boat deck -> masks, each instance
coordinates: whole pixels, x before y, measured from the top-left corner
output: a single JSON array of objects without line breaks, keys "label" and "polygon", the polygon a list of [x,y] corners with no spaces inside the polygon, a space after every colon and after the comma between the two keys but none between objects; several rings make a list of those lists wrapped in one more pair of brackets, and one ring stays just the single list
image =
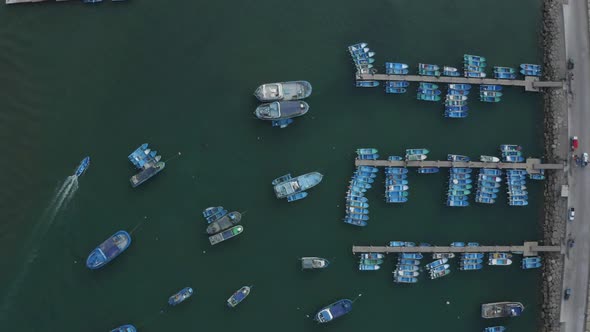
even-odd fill
[{"label": "boat deck", "polygon": [[524,242],[524,244],[519,246],[515,245],[495,246],[487,246],[471,247],[467,246],[463,247],[441,246],[419,247],[401,247],[379,246],[353,246],[352,249],[353,254],[364,253],[382,253],[386,254],[393,253],[471,253],[476,252],[481,253],[488,252],[510,252],[518,254],[523,254],[523,256],[538,256],[538,253],[562,253],[564,249],[560,246],[542,246],[538,245],[538,242]]},{"label": "boat deck", "polygon": [[541,81],[539,77],[529,76],[525,76],[525,80],[514,80],[487,78],[472,78],[458,77],[440,76],[438,77],[432,76],[410,75],[374,74],[356,73],[356,80],[393,81],[424,82],[436,83],[465,84],[476,84],[514,86],[524,87],[525,91],[539,92],[541,88],[564,88],[564,82],[560,81],[556,82],[552,81]]}]

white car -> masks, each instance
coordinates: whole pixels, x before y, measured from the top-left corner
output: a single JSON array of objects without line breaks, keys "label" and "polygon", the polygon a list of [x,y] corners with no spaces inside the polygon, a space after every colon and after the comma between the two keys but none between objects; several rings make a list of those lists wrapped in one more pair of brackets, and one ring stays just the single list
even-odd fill
[{"label": "white car", "polygon": [[584,152],[583,154],[582,161],[582,166],[587,166],[589,161],[589,157],[588,153]]},{"label": "white car", "polygon": [[573,221],[575,216],[575,210],[572,206],[569,210],[568,217],[569,221]]}]

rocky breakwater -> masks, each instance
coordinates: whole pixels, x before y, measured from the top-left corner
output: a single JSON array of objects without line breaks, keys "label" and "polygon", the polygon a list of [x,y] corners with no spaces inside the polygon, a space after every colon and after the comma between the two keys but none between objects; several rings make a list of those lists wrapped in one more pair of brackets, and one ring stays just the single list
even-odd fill
[{"label": "rocky breakwater", "polygon": [[[563,10],[562,1],[554,0],[544,0],[541,41],[544,53],[544,80],[559,81],[564,79],[566,75],[565,42],[564,37]],[[545,158],[547,162],[560,163],[567,161],[569,147],[568,143],[567,92],[562,89],[551,89],[544,92],[544,124]],[[547,174],[544,191],[544,218],[541,225],[544,245],[561,245],[565,235],[567,208],[567,200],[561,197],[561,186],[567,184],[567,173],[559,171],[552,171]],[[563,265],[563,258],[560,254],[546,255],[543,267],[542,276],[542,302],[540,332],[556,332],[560,330],[560,311]]]}]

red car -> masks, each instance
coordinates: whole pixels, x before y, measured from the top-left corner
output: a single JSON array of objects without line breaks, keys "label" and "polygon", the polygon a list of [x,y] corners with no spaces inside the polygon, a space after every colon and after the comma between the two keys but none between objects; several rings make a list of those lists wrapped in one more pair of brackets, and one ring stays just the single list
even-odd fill
[{"label": "red car", "polygon": [[573,136],[570,138],[571,144],[571,151],[575,151],[578,147],[578,138],[577,136]]}]

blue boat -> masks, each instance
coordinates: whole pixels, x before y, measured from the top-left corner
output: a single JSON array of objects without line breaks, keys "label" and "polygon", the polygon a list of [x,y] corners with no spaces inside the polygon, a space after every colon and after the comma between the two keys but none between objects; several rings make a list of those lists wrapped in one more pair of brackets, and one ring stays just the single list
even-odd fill
[{"label": "blue boat", "polygon": [[449,84],[449,89],[456,90],[469,90],[471,89],[471,85],[469,84]]},{"label": "blue boat", "polygon": [[371,64],[375,62],[375,59],[374,59],[370,57],[365,57],[361,56],[353,59],[353,61],[355,64],[359,64],[363,65]]},{"label": "blue boat", "polygon": [[420,174],[428,174],[437,173],[439,172],[439,168],[437,167],[420,167],[422,168],[418,168],[417,171]]},{"label": "blue boat", "polygon": [[387,74],[403,75],[407,75],[409,72],[409,70],[407,69],[393,69],[392,72],[387,72]]},{"label": "blue boat", "polygon": [[236,307],[236,306],[244,300],[250,293],[252,286],[243,286],[228,298],[227,303],[228,306],[232,308]]},{"label": "blue boat", "polygon": [[494,188],[480,187],[479,190],[480,191],[483,193],[489,193],[494,194],[499,192],[499,190],[498,188]]},{"label": "blue boat", "polygon": [[369,205],[370,204],[357,201],[353,201],[347,200],[346,205],[348,207],[353,207],[367,209],[369,208]]},{"label": "blue boat", "polygon": [[495,200],[491,198],[484,197],[477,195],[475,198],[475,202],[479,203],[488,204],[494,204],[495,202]]},{"label": "blue boat", "polygon": [[303,198],[308,194],[303,195],[298,193],[303,193],[307,190],[315,186],[321,182],[323,175],[317,172],[311,172],[306,174],[293,178],[288,174],[275,179],[272,183],[275,194],[277,198],[288,198],[292,196],[289,202]]},{"label": "blue boat", "polygon": [[479,66],[466,64],[465,66],[464,64],[464,71],[467,72],[481,73],[482,72],[485,70],[485,67],[481,67]]},{"label": "blue boat", "polygon": [[448,259],[446,258],[442,258],[444,259],[439,259],[425,265],[426,270],[427,269],[431,269],[435,268],[439,266],[442,266],[447,263]]},{"label": "blue boat", "polygon": [[498,85],[481,85],[480,87],[480,91],[502,91],[502,86]]},{"label": "blue boat", "polygon": [[386,196],[385,200],[387,204],[388,203],[404,203],[408,201],[408,199],[407,197],[399,196]]},{"label": "blue boat", "polygon": [[379,158],[379,154],[362,154],[364,155],[359,155],[358,154],[357,159],[362,160],[375,160]]},{"label": "blue boat", "polygon": [[473,259],[483,259],[484,255],[483,253],[465,253],[461,255],[462,259],[468,260]]},{"label": "blue boat", "polygon": [[[451,182],[449,183],[456,184],[471,184],[472,182],[472,180],[468,178],[464,179],[453,178]],[[457,176],[457,174],[453,174],[453,176]]]},{"label": "blue boat", "polygon": [[495,67],[493,69],[495,73],[515,73],[516,71],[514,68],[510,67],[493,66]]},{"label": "blue boat", "polygon": [[433,76],[437,77],[441,75],[441,72],[437,70],[428,70],[420,69],[418,73],[423,76]]},{"label": "blue boat", "polygon": [[480,96],[480,101],[485,102],[499,102],[501,101],[501,97],[494,97]]},{"label": "blue boat", "polygon": [[378,253],[362,253],[361,255],[360,253],[360,258],[363,259],[382,259],[386,256],[385,255]]},{"label": "blue boat", "polygon": [[520,68],[524,70],[534,70],[539,71],[541,70],[541,66],[536,64],[520,64]]},{"label": "blue boat", "polygon": [[417,283],[418,279],[414,277],[407,277],[399,276],[395,276],[394,278],[394,282],[399,283]]},{"label": "blue boat", "polygon": [[168,301],[168,305],[175,306],[180,303],[184,301],[193,295],[193,289],[190,287],[186,287],[181,290],[170,297]]},{"label": "blue boat", "polygon": [[409,186],[405,185],[390,185],[386,186],[388,192],[405,191],[407,191],[409,188]]},{"label": "blue boat", "polygon": [[357,168],[359,171],[371,173],[375,173],[379,171],[379,169],[375,167],[369,166],[358,166]]},{"label": "blue boat", "polygon": [[419,88],[418,91],[418,93],[426,95],[440,95],[441,93],[441,91],[439,90],[427,89],[423,89]]},{"label": "blue boat", "polygon": [[358,181],[353,180],[349,182],[352,187],[354,187],[364,189],[369,189],[372,187],[371,184],[359,181]]},{"label": "blue boat", "polygon": [[131,236],[126,231],[120,230],[106,240],[91,252],[86,261],[86,266],[90,269],[99,269],[115,258],[129,247],[131,243]]},{"label": "blue boat", "polygon": [[492,327],[486,327],[484,330],[484,332],[503,332],[507,329],[503,326],[494,326]]},{"label": "blue boat", "polygon": [[[402,175],[391,175],[386,178],[386,185],[408,185],[408,180],[404,179],[408,176]],[[405,177],[402,179],[400,179],[400,177]]]},{"label": "blue boat", "polygon": [[448,161],[457,162],[469,162],[470,160],[470,158],[468,156],[455,154],[448,154],[447,159]]},{"label": "blue boat", "polygon": [[369,220],[369,216],[368,215],[360,214],[352,214],[352,213],[348,215],[348,219],[349,218],[353,220],[367,221]]},{"label": "blue boat", "polygon": [[453,167],[451,168],[450,169],[450,173],[453,174],[469,174],[473,172],[474,171],[470,168],[457,167]]},{"label": "blue boat", "polygon": [[525,76],[541,76],[541,71],[537,70],[526,70],[522,69],[521,71],[520,69],[520,73]]},{"label": "blue boat", "polygon": [[400,258],[405,259],[416,259],[418,260],[423,258],[423,255],[419,253],[401,253],[400,256]]},{"label": "blue boat", "polygon": [[404,246],[407,247],[414,247],[416,246],[414,242],[404,242]]},{"label": "blue boat", "polygon": [[469,107],[467,106],[445,106],[445,111],[456,112],[464,112],[469,110]]},{"label": "blue boat", "polygon": [[479,270],[483,268],[483,265],[481,264],[470,264],[466,265],[462,265],[458,268],[461,270]]},{"label": "blue boat", "polygon": [[443,68],[443,75],[445,76],[456,77],[460,76],[460,73],[457,68],[453,67],[445,66]]},{"label": "blue boat", "polygon": [[352,207],[348,207],[347,209],[347,213],[356,214],[369,214],[369,210],[368,209]]},{"label": "blue boat", "polygon": [[450,246],[455,247],[465,247],[465,243],[463,242],[454,242],[450,244]]},{"label": "blue boat", "polygon": [[516,74],[514,73],[494,73],[494,77],[497,79],[507,79],[512,80],[516,79]]},{"label": "blue boat", "polygon": [[440,101],[441,99],[441,97],[437,95],[431,95],[422,93],[418,93],[417,95],[417,99],[420,100],[433,102]]},{"label": "blue boat", "polygon": [[482,67],[486,67],[487,65],[487,63],[483,61],[469,60],[468,61],[464,61],[464,66],[469,66]]},{"label": "blue boat", "polygon": [[447,93],[449,95],[461,95],[465,96],[469,95],[470,90],[459,90],[449,89]]},{"label": "blue boat", "polygon": [[508,204],[511,206],[527,206],[528,204],[528,202],[526,201],[520,201],[522,200],[515,201],[509,200]]},{"label": "blue boat", "polygon": [[462,265],[475,265],[480,264],[484,261],[481,259],[462,259],[460,263]]},{"label": "blue boat", "polygon": [[370,184],[375,182],[374,178],[369,177],[357,176],[352,177],[353,181],[357,181],[366,183]]},{"label": "blue boat", "polygon": [[475,242],[468,242],[467,245],[469,247],[479,247],[480,245],[479,243]]},{"label": "blue boat", "polygon": [[415,264],[398,264],[396,268],[396,271],[409,272],[414,272],[419,270],[419,266]]},{"label": "blue boat", "polygon": [[523,264],[521,264],[522,269],[531,269],[540,268],[542,265],[543,264],[539,262],[535,263],[524,263],[523,261]]},{"label": "blue boat", "polygon": [[464,54],[464,60],[467,61],[480,61],[485,62],[486,60],[486,58],[482,56],[468,54]]},{"label": "blue boat", "polygon": [[481,169],[480,172],[480,174],[487,175],[498,176],[502,175],[502,171],[498,169]]},{"label": "blue boat", "polygon": [[74,175],[78,177],[82,175],[87,169],[89,166],[90,162],[90,158],[91,157],[87,156],[81,162],[77,168],[74,174]]},{"label": "blue boat", "polygon": [[416,266],[420,265],[420,260],[416,259],[406,259],[400,258],[399,260],[398,258],[398,263],[399,267],[407,265],[414,266]]},{"label": "blue boat", "polygon": [[465,71],[464,74],[465,77],[470,78],[485,78],[487,73],[483,72]]},{"label": "blue boat", "polygon": [[410,67],[407,64],[401,63],[386,62],[385,65],[386,69],[406,69]]},{"label": "blue boat", "polygon": [[427,90],[434,90],[438,89],[438,85],[434,84],[435,83],[420,82],[419,85],[418,89]]},{"label": "blue boat", "polygon": [[386,84],[387,87],[396,88],[405,88],[409,86],[409,82],[405,81],[387,81]]},{"label": "blue boat", "polygon": [[403,157],[399,156],[388,156],[387,160],[392,161],[402,161],[403,159]]},{"label": "blue boat", "polygon": [[335,302],[321,309],[315,316],[315,320],[319,323],[327,323],[348,313],[352,310],[352,306],[353,302],[348,299],[342,299]]},{"label": "blue boat", "polygon": [[408,89],[396,87],[386,87],[385,92],[391,94],[399,94],[406,93]]},{"label": "blue boat", "polygon": [[110,331],[113,332],[135,332],[137,331],[135,327],[134,326],[130,324],[126,324],[118,327]]},{"label": "blue boat", "polygon": [[356,87],[360,87],[367,88],[375,87],[379,86],[379,82],[377,81],[356,81]]},{"label": "blue boat", "polygon": [[349,217],[347,217],[343,219],[343,222],[353,225],[363,227],[367,226],[367,222],[365,221],[360,220],[356,219],[353,219]]},{"label": "blue boat", "polygon": [[437,65],[431,64],[427,64],[420,63],[418,64],[418,68],[419,70],[423,70],[434,71],[439,70],[439,66]]},{"label": "blue boat", "polygon": [[545,178],[544,174],[538,173],[534,173],[536,174],[529,174],[529,178],[532,180],[544,180]]},{"label": "blue boat", "polygon": [[364,271],[375,271],[380,269],[380,266],[375,264],[374,265],[364,264],[359,264],[359,270]]},{"label": "blue boat", "polygon": [[353,174],[353,176],[359,176],[366,177],[375,178],[377,175],[374,173],[359,171],[355,171]]},{"label": "blue boat", "polygon": [[477,196],[481,198],[497,199],[497,195],[493,193],[489,193],[480,191],[478,191]]},{"label": "blue boat", "polygon": [[345,198],[350,201],[357,201],[365,203],[368,202],[368,198],[361,196],[357,196],[349,195]]},{"label": "blue boat", "polygon": [[408,173],[408,169],[407,168],[395,167],[390,167],[386,170],[386,174],[388,174],[403,175]]},{"label": "blue boat", "polygon": [[403,241],[390,241],[389,246],[392,247],[403,247],[405,246],[405,242]]},{"label": "blue boat", "polygon": [[519,163],[524,162],[525,158],[521,156],[505,156],[505,162],[517,162]]}]

